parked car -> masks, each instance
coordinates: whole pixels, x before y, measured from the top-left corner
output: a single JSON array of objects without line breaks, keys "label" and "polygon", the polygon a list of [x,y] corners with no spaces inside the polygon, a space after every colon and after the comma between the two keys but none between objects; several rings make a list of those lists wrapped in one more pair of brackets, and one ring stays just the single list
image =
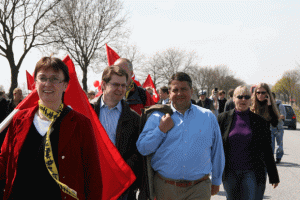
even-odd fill
[{"label": "parked car", "polygon": [[296,130],[297,126],[297,118],[295,113],[292,107],[292,106],[285,104],[282,105],[285,107],[286,113],[286,120],[284,122],[284,126],[287,126],[289,129]]}]

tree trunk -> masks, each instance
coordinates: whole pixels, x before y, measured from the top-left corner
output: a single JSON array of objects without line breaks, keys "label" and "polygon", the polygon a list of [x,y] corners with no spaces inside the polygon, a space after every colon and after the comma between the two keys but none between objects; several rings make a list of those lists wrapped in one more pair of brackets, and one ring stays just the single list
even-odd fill
[{"label": "tree trunk", "polygon": [[17,67],[13,66],[9,67],[11,68],[11,86],[9,90],[9,98],[12,98],[13,96],[13,90],[18,87],[18,77],[19,69],[18,71]]},{"label": "tree trunk", "polygon": [[82,80],[83,90],[87,92],[87,67],[86,65],[82,71],[83,71],[83,76]]}]

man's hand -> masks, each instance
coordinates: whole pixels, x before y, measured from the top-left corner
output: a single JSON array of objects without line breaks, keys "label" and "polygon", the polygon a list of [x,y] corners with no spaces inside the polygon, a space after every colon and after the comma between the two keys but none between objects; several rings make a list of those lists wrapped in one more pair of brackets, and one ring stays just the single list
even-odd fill
[{"label": "man's hand", "polygon": [[159,125],[159,128],[162,132],[167,133],[169,130],[173,128],[174,124],[174,123],[170,115],[170,114],[167,113],[167,114],[162,117]]},{"label": "man's hand", "polygon": [[219,192],[220,186],[212,185],[211,188],[211,195],[215,195]]},{"label": "man's hand", "polygon": [[274,190],[279,184],[280,183],[278,183],[273,183],[272,185]]}]

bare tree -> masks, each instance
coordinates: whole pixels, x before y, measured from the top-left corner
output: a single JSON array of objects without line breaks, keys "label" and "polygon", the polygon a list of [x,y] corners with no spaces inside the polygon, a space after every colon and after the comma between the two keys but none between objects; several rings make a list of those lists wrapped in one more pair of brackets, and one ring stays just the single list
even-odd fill
[{"label": "bare tree", "polygon": [[245,82],[241,80],[236,78],[231,74],[229,69],[225,66],[219,66],[213,67],[207,66],[201,67],[197,66],[192,69],[191,77],[192,75],[193,80],[193,84],[196,89],[198,91],[202,89],[207,91],[209,95],[213,89],[216,88],[221,89],[225,91],[227,91],[232,88],[233,89],[240,85],[244,85],[246,83]]},{"label": "bare tree", "polygon": [[133,44],[123,43],[123,45],[118,47],[117,48],[120,57],[129,59],[132,62],[134,74],[143,78],[145,78],[148,74],[146,75],[145,76],[142,69],[144,68],[146,62],[144,54],[142,54],[137,46]]},{"label": "bare tree", "polygon": [[188,73],[190,72],[193,66],[195,66],[196,59],[197,57],[194,52],[188,52],[188,53],[182,50],[180,50],[176,48],[170,48],[165,51],[156,53],[154,56],[149,59],[148,63],[144,66],[143,71],[146,74],[150,74],[152,78],[155,85],[163,85],[167,84],[168,81],[171,76],[175,73],[181,71]]},{"label": "bare tree", "polygon": [[[6,58],[9,64],[11,71],[11,85],[9,91],[9,97],[12,97],[12,93],[14,89],[18,86],[18,78],[19,70],[26,56],[31,49],[37,47],[49,44],[52,42],[50,40],[42,42],[38,41],[44,34],[46,30],[47,30],[51,23],[45,21],[45,18],[47,18],[50,11],[56,6],[57,6],[60,1],[61,0],[2,0],[0,2],[0,55]],[[19,58],[15,58],[15,52],[16,48],[23,50]]]},{"label": "bare tree", "polygon": [[59,9],[53,10],[53,15],[50,21],[54,22],[49,31],[48,37],[55,40],[57,45],[55,48],[68,52],[70,55],[80,67],[83,73],[82,83],[84,91],[87,91],[87,77],[88,69],[93,66],[99,67],[99,65],[94,63],[103,62],[104,58],[106,55],[104,45],[110,41],[115,41],[119,38],[126,37],[127,32],[121,29],[126,21],[126,15],[121,15],[123,9],[121,1],[117,0],[63,0],[63,1]]}]

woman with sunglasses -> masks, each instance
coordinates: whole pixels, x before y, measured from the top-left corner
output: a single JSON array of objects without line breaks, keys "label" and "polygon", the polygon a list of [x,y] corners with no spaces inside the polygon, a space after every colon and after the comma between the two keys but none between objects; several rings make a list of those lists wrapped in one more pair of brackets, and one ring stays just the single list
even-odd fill
[{"label": "woman with sunglasses", "polygon": [[252,97],[252,102],[251,111],[263,117],[267,120],[269,128],[271,124],[275,128],[278,124],[280,115],[278,110],[274,99],[270,89],[268,85],[265,83],[259,83],[256,87],[254,91],[254,93]]},{"label": "woman with sunglasses", "polygon": [[275,189],[279,183],[279,178],[276,166],[272,152],[270,130],[265,119],[264,118],[250,111],[251,98],[251,94],[249,90],[246,86],[239,86],[234,90],[233,100],[235,104],[235,109],[222,113],[218,116],[218,120],[222,136],[225,155],[225,167],[223,175],[223,183],[225,191],[226,191],[228,200],[238,200],[242,199],[247,200],[262,200],[264,194],[266,182],[265,175],[265,168],[267,168],[270,183]]}]

